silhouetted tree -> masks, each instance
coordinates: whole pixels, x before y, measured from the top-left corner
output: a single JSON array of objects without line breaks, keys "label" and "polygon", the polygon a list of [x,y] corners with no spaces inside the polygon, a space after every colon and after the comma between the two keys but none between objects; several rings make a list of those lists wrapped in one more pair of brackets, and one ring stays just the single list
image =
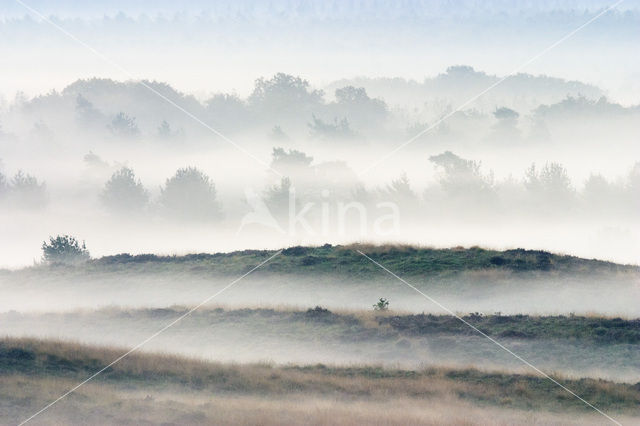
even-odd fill
[{"label": "silhouetted tree", "polygon": [[294,150],[286,150],[280,147],[274,147],[272,153],[272,158],[271,167],[281,170],[287,171],[288,169],[307,168],[313,160],[313,158],[300,151]]},{"label": "silhouetted tree", "polygon": [[224,94],[216,94],[205,102],[207,115],[210,121],[218,128],[229,131],[234,131],[246,127],[250,118],[247,104],[236,95]]},{"label": "silhouetted tree", "polygon": [[157,137],[161,139],[168,140],[175,139],[183,136],[184,134],[182,129],[174,130],[169,123],[164,119],[159,126],[157,130]]},{"label": "silhouetted tree", "polygon": [[49,238],[49,242],[44,241],[42,245],[43,257],[43,261],[50,264],[78,264],[86,261],[90,259],[90,254],[86,247],[84,240],[81,245],[76,238],[68,235],[57,235],[59,236]]},{"label": "silhouetted tree", "polygon": [[471,196],[486,195],[488,191],[492,190],[493,180],[493,176],[483,176],[480,171],[481,163],[471,160],[466,160],[456,155],[449,151],[445,152],[436,156],[432,156],[428,159],[437,166],[442,172],[440,179],[440,184],[445,191],[452,195],[469,195]]},{"label": "silhouetted tree", "polygon": [[520,132],[517,127],[518,123],[519,113],[509,108],[502,107],[496,109],[493,114],[497,121],[492,129],[491,139],[506,142],[512,142],[520,138]]},{"label": "silhouetted tree", "polygon": [[46,184],[40,182],[33,176],[20,171],[18,171],[11,181],[10,190],[11,200],[13,204],[19,207],[30,208],[39,208],[44,206],[47,202]]},{"label": "silhouetted tree", "polygon": [[547,195],[559,199],[573,194],[573,190],[566,169],[559,163],[552,162],[546,163],[542,170],[538,172],[535,164],[532,164],[525,174],[525,185],[528,190],[534,193]]},{"label": "silhouetted tree", "polygon": [[114,117],[108,127],[114,136],[125,138],[130,138],[138,136],[140,132],[134,118],[129,116],[123,112],[120,112]]},{"label": "silhouetted tree", "polygon": [[79,125],[86,127],[90,127],[98,125],[99,123],[103,123],[104,126],[105,117],[99,110],[94,107],[94,105],[81,94],[78,94],[76,98],[76,119]]},{"label": "silhouetted tree", "polygon": [[269,80],[262,78],[256,79],[254,91],[249,98],[249,102],[253,105],[265,105],[276,110],[291,110],[303,105],[315,105],[323,102],[323,92],[319,90],[312,90],[308,81],[294,76],[282,73],[278,73]]},{"label": "silhouetted tree", "polygon": [[373,99],[368,96],[365,89],[361,87],[348,86],[335,90],[336,103],[331,105],[334,115],[339,116],[343,116],[355,125],[357,129],[366,128],[377,127],[384,123],[388,112],[385,102],[379,99]]},{"label": "silhouetted tree", "polygon": [[272,129],[269,135],[270,139],[274,141],[283,142],[289,141],[289,137],[278,124],[272,128]]},{"label": "silhouetted tree", "polygon": [[9,187],[5,176],[1,171],[0,174],[0,199],[4,198],[8,192]]},{"label": "silhouetted tree", "polygon": [[286,219],[287,219],[289,211],[289,200],[291,188],[291,180],[287,177],[283,177],[279,184],[271,186],[265,193],[264,201],[274,218],[283,224]]},{"label": "silhouetted tree", "polygon": [[288,127],[302,127],[310,114],[316,111],[324,105],[323,91],[310,89],[309,81],[283,73],[278,73],[270,79],[261,78],[256,80],[254,90],[248,99],[249,106],[255,118],[262,122],[271,123],[276,122],[288,125]]},{"label": "silhouetted tree", "polygon": [[628,176],[626,187],[625,189],[629,195],[631,202],[632,211],[637,212],[637,208],[640,207],[640,162],[636,162],[633,167]]},{"label": "silhouetted tree", "polygon": [[114,211],[125,212],[139,211],[147,205],[149,197],[148,193],[144,188],[139,179],[137,179],[132,169],[123,167],[112,175],[106,184],[101,196],[102,201],[106,207]]},{"label": "silhouetted tree", "polygon": [[356,137],[356,133],[351,128],[349,122],[345,117],[340,120],[334,118],[334,123],[328,123],[313,115],[312,116],[313,122],[308,124],[312,138],[313,137],[325,140],[344,140],[353,139]]},{"label": "silhouetted tree", "polygon": [[168,179],[161,193],[160,202],[169,214],[180,219],[205,221],[218,219],[221,215],[221,208],[219,203],[216,198],[216,191],[215,186],[207,175],[193,167],[178,169],[176,173],[172,178]]},{"label": "silhouetted tree", "polygon": [[109,164],[103,160],[102,159],[99,155],[95,154],[93,151],[89,151],[83,158],[84,161],[88,166],[100,168],[108,168]]}]

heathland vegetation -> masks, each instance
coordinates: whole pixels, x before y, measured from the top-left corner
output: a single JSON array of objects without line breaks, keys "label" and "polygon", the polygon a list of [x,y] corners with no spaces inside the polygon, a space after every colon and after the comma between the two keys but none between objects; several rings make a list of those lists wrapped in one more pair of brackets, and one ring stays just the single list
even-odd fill
[{"label": "heathland vegetation", "polygon": [[[545,415],[564,423],[578,413],[583,422],[600,421],[592,416],[591,409],[546,378],[524,374],[510,374],[469,369],[429,368],[417,370],[392,369],[375,366],[275,366],[266,364],[236,365],[214,363],[168,355],[134,353],[108,368],[92,382],[67,397],[66,403],[53,407],[40,419],[46,423],[100,420],[107,424],[156,421],[164,415],[166,424],[253,423],[257,414],[278,410],[282,418],[317,424],[354,424],[371,417],[360,410],[388,405],[387,413],[367,420],[384,425],[404,420],[409,424],[425,423],[434,413],[430,410],[402,413],[394,409],[395,405],[418,404],[439,412],[444,406],[458,406],[462,411],[444,422],[450,424],[457,415],[458,422],[474,422],[492,415],[494,423],[550,420]],[[5,339],[0,342],[0,391],[4,421],[16,423],[24,419],[25,413],[34,412],[68,386],[76,383],[107,366],[124,351],[113,348],[93,347],[57,341],[42,341],[30,339]],[[562,383],[611,415],[630,420],[640,415],[640,388],[636,385],[589,379],[570,380],[556,376]],[[284,401],[294,401],[302,406],[315,405],[315,409],[302,414]],[[351,409],[344,412],[334,404],[340,400],[348,400]],[[333,402],[336,411],[331,415],[324,410],[322,401]],[[243,409],[235,409],[240,399],[250,403]],[[534,417],[530,410],[539,411]]]}]

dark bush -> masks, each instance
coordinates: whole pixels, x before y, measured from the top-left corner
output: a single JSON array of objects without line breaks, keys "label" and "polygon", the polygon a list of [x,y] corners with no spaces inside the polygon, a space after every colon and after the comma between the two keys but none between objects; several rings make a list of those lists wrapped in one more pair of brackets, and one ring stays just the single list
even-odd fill
[{"label": "dark bush", "polygon": [[320,262],[320,258],[319,258],[315,256],[307,256],[302,259],[302,265],[305,266],[309,266],[314,265]]},{"label": "dark bush", "polygon": [[49,237],[49,243],[43,242],[42,246],[43,254],[43,261],[50,264],[76,264],[84,262],[90,259],[90,254],[86,247],[85,243],[80,244],[76,238],[68,235],[59,235],[56,237]]}]

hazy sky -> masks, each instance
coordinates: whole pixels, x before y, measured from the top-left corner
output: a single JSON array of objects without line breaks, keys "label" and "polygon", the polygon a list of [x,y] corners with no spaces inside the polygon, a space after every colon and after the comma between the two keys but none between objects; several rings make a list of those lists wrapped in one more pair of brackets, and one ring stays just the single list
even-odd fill
[{"label": "hazy sky", "polygon": [[[613,2],[599,1],[483,2],[415,1],[398,2],[386,1],[271,1],[209,2],[125,1],[96,2],[31,0],[24,2],[52,19],[60,26],[128,71],[124,73],[68,37],[17,2],[6,0],[0,9],[0,65],[3,70],[0,92],[6,100],[11,100],[19,89],[32,96],[55,88],[59,90],[78,78],[97,76],[117,79],[144,78],[166,81],[179,89],[203,97],[220,90],[245,95],[253,85],[254,79],[281,71],[301,75],[319,87],[339,78],[362,76],[396,76],[420,80],[444,71],[450,65],[465,64],[493,74],[505,75],[586,22]],[[637,104],[640,97],[640,55],[635,54],[640,41],[640,1],[626,1],[520,71],[580,80],[601,86],[612,99],[627,104]]]}]

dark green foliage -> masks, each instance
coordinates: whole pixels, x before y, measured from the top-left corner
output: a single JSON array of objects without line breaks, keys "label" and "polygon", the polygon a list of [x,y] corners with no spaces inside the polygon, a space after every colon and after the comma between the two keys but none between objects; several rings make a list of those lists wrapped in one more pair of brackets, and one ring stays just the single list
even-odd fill
[{"label": "dark green foliage", "polygon": [[59,236],[49,238],[49,243],[43,242],[42,246],[43,254],[43,261],[49,264],[78,264],[86,261],[90,259],[90,255],[83,241],[81,245],[76,238],[68,235],[57,235]]},{"label": "dark green foliage", "polygon": [[296,246],[288,248],[287,248],[282,251],[282,254],[286,256],[300,256],[304,255],[308,252],[308,248],[300,246]]},{"label": "dark green foliage", "polygon": [[307,256],[303,258],[301,264],[304,266],[309,266],[314,265],[320,262],[320,260],[318,257],[312,256]]},{"label": "dark green foliage", "polygon": [[[511,277],[533,278],[542,274],[567,275],[574,276],[583,274],[587,276],[624,273],[637,274],[640,270],[637,266],[623,265],[603,261],[553,254],[544,251],[517,249],[504,251],[486,250],[478,247],[468,248],[437,249],[406,246],[337,246],[326,245],[318,247],[304,247],[298,246],[285,249],[256,274],[270,273],[301,274],[305,273],[336,275],[345,278],[369,279],[382,277],[383,271],[356,251],[360,250],[384,266],[406,278],[423,280],[448,279],[469,271],[512,271]],[[159,256],[151,254],[133,256],[125,254],[93,260],[88,266],[97,270],[119,264],[138,264],[148,272],[152,267],[162,271],[169,267],[173,271],[191,270],[196,266],[204,273],[237,275],[243,273],[276,253],[274,250],[246,250],[237,252],[209,254],[204,253],[181,256]],[[494,278],[483,278],[492,282],[501,277]]]},{"label": "dark green foliage", "polygon": [[[609,318],[574,316],[543,316],[516,315],[510,316],[492,315],[484,316],[476,313],[464,316],[463,319],[488,335],[496,337],[522,339],[571,339],[592,341],[601,344],[636,344],[640,343],[640,320],[626,320],[619,318]],[[478,333],[454,316],[443,316],[427,314],[420,314],[377,318],[380,324],[386,324],[403,334],[416,335],[443,334],[457,334],[472,335]]]},{"label": "dark green foliage", "polygon": [[389,300],[385,298],[380,298],[377,303],[373,305],[373,309],[377,311],[387,311],[389,307]]}]

